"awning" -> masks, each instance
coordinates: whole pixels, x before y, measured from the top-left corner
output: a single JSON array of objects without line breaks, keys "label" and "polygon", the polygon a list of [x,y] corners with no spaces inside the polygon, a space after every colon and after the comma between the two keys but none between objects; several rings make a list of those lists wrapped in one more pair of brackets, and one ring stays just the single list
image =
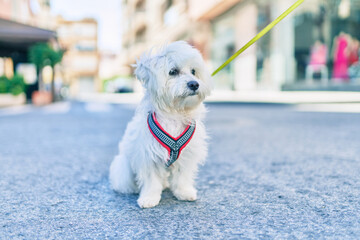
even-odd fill
[{"label": "awning", "polygon": [[28,49],[32,45],[38,42],[46,42],[52,39],[56,38],[56,32],[40,28],[35,27],[28,25],[12,21],[3,19],[0,18],[0,52],[4,55],[8,51],[14,50],[23,51]]}]

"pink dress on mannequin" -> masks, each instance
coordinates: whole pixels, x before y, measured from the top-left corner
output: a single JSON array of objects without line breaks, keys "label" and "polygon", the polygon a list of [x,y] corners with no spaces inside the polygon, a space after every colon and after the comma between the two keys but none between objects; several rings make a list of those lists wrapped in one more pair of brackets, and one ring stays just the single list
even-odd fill
[{"label": "pink dress on mannequin", "polygon": [[348,45],[348,41],[344,35],[340,35],[337,39],[336,42],[336,46],[337,44],[334,60],[333,77],[336,82],[348,81],[349,77],[348,72],[349,63],[348,58],[346,53],[346,49]]},{"label": "pink dress on mannequin", "polygon": [[310,61],[309,65],[311,65],[315,68],[314,69],[318,71],[322,65],[326,65],[327,61],[327,49],[326,45],[319,42],[316,42],[312,48],[311,47]]}]

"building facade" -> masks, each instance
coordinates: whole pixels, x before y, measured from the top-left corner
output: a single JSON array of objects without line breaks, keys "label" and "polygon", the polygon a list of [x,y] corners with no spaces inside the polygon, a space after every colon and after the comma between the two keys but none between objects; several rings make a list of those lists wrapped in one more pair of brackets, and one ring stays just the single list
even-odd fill
[{"label": "building facade", "polygon": [[[305,2],[261,39],[242,54],[214,77],[216,89],[233,91],[274,90],[360,90],[359,42],[360,36],[360,0],[314,0]],[[187,40],[201,51],[210,68],[214,70],[266,26],[288,8],[292,3],[286,0],[276,0],[272,1],[262,0],[210,0],[206,1],[196,0],[183,1],[175,0],[123,0],[123,11],[124,26],[123,39],[124,65],[129,66],[144,50],[160,44],[177,40]]]},{"label": "building facade", "polygon": [[35,66],[29,64],[28,54],[30,47],[37,43],[54,42],[56,41],[56,33],[51,29],[54,29],[54,20],[51,16],[50,11],[50,4],[49,0],[0,0],[0,76],[4,75],[11,78],[15,72],[24,75],[25,83],[28,84],[26,91],[27,97],[30,98],[33,91],[37,90],[38,86],[36,82],[36,73]]},{"label": "building facade", "polygon": [[208,52],[207,46],[208,44],[208,35],[210,31],[210,23],[192,21],[189,15],[189,5],[188,1],[178,0],[156,0],[152,1],[146,0],[122,0],[123,9],[123,18],[122,53],[122,57],[123,66],[127,67],[124,73],[131,74],[130,64],[136,63],[134,62],[144,51],[156,46],[166,43],[178,40],[186,40],[195,46],[206,56]]},{"label": "building facade", "polygon": [[54,29],[55,25],[55,19],[51,16],[50,0],[0,0],[0,18],[13,21],[20,23],[25,24],[36,27],[47,29]]},{"label": "building facade", "polygon": [[316,0],[318,1],[306,2],[292,17],[291,21],[293,32],[291,39],[293,46],[293,56],[294,68],[292,78],[284,85],[285,89],[315,89],[360,91],[360,85],[359,45],[360,35],[360,1],[356,0]]},{"label": "building facade", "polygon": [[97,21],[93,19],[86,19],[75,21],[68,21],[58,16],[57,23],[57,27],[58,41],[62,49],[66,51],[62,62],[63,84],[68,85],[70,89],[70,94],[75,95],[83,93],[89,93],[97,91],[100,91],[101,86],[98,75],[99,69],[98,35],[98,28]]},{"label": "building facade", "polygon": [[[51,0],[0,0],[0,74],[12,75],[19,65],[22,70],[28,66],[23,63],[28,63],[28,51],[31,46],[39,42],[50,42],[56,48],[60,48],[66,51],[64,55],[62,63],[55,68],[55,77],[57,89],[63,86],[69,87],[71,95],[77,95],[78,93],[99,91],[101,87],[98,76],[99,68],[98,37],[98,28],[97,21],[93,19],[85,19],[77,21],[68,21],[60,17],[51,16]],[[37,89],[37,83],[32,81],[27,83],[35,85],[27,89]],[[44,77],[42,81],[49,86],[51,78],[48,79]],[[45,72],[44,76],[50,75]],[[43,70],[49,70],[49,67]]]}]

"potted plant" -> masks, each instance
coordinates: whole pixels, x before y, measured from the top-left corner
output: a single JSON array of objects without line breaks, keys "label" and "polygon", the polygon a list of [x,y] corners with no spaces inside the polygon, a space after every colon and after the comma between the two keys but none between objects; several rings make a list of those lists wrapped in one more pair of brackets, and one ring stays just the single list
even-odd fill
[{"label": "potted plant", "polygon": [[5,76],[0,76],[0,107],[2,107],[14,105],[20,105],[25,103],[26,99],[24,93],[25,89],[25,85],[23,76],[19,75],[15,75],[10,79]]}]

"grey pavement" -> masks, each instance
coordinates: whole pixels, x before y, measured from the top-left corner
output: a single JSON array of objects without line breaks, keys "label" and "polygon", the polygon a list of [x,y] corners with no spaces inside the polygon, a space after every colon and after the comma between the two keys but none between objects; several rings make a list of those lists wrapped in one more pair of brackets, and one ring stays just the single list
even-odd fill
[{"label": "grey pavement", "polygon": [[95,104],[74,102],[58,104],[42,108],[25,107],[16,109],[0,109],[0,239],[360,239],[360,114],[345,113],[301,112],[291,105],[253,104],[208,104],[209,111],[206,124],[211,137],[208,160],[200,170],[197,182],[199,200],[195,202],[182,202],[175,199],[169,191],[164,192],[159,206],[151,209],[140,209],[136,203],[137,196],[118,194],[110,189],[108,181],[108,168],[117,150],[117,145],[134,111],[133,105]]}]

